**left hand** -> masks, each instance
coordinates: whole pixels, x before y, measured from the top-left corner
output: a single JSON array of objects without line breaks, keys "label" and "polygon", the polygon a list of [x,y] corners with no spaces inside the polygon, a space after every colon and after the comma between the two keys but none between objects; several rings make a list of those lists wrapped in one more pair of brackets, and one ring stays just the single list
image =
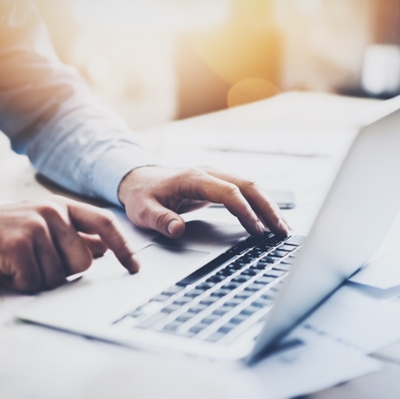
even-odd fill
[{"label": "left hand", "polygon": [[278,234],[287,236],[290,230],[283,218],[278,207],[260,188],[256,183],[209,168],[174,168],[155,166],[136,168],[128,174],[120,184],[119,193],[120,201],[125,205],[127,214],[130,220],[139,227],[147,229],[154,229],[168,237],[177,238],[183,234],[185,227],[185,221],[177,214],[207,205],[211,202],[224,204],[229,211],[238,218],[241,223],[251,235],[262,236],[265,227]]}]

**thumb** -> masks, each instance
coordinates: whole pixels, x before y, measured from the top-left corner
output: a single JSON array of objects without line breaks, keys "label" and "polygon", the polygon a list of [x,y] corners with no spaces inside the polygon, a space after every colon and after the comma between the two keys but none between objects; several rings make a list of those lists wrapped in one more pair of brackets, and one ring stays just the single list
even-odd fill
[{"label": "thumb", "polygon": [[168,237],[175,238],[179,238],[183,233],[185,229],[185,223],[181,216],[169,209],[165,207],[153,198],[152,200],[147,200],[143,205],[141,209],[136,208],[131,215],[131,218],[134,223],[140,227],[155,230]]}]

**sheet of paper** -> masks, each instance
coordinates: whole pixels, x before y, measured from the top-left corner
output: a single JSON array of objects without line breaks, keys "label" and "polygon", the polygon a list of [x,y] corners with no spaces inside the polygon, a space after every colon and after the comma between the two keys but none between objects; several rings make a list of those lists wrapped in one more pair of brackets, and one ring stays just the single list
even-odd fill
[{"label": "sheet of paper", "polygon": [[253,399],[261,399],[260,388],[257,380],[246,369],[234,374],[230,369],[224,369],[213,363],[180,356],[162,356],[86,339],[79,336],[30,325],[21,325],[13,324],[6,329],[0,328],[0,398],[5,399],[110,399],[134,398],[165,399],[187,398],[194,399],[240,399],[246,397]]},{"label": "sheet of paper", "polygon": [[400,304],[389,300],[378,300],[362,290],[358,289],[353,286],[346,285],[341,288],[318,309],[302,324],[301,328],[307,330],[317,336],[324,337],[328,340],[337,342],[344,346],[348,346],[366,354],[375,352],[397,342],[400,340]]},{"label": "sheet of paper", "polygon": [[[379,362],[339,343],[319,337],[314,336],[309,339],[306,345],[284,351],[271,356],[257,364],[252,371],[261,383],[264,399],[277,399],[295,397],[312,393],[367,374],[379,370],[380,366]],[[296,336],[307,336],[307,332],[300,335],[297,331]]]},{"label": "sheet of paper", "polygon": [[389,233],[381,247],[377,253],[366,266],[349,280],[356,283],[384,289],[388,289],[396,286],[400,286],[400,213],[394,223]]}]

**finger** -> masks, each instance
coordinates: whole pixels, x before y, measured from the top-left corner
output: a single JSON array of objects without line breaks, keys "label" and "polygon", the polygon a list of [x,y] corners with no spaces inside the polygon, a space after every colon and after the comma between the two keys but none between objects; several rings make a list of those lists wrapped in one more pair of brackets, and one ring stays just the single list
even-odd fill
[{"label": "finger", "polygon": [[90,235],[80,232],[78,232],[78,233],[90,250],[92,252],[93,258],[98,258],[104,255],[104,253],[109,249],[106,245],[98,235]]},{"label": "finger", "polygon": [[18,243],[17,241],[10,250],[10,257],[9,262],[11,267],[9,268],[12,272],[12,274],[2,279],[2,283],[15,290],[27,294],[33,294],[39,292],[43,286],[43,280],[42,275],[36,261],[32,243],[23,242],[21,239]]},{"label": "finger", "polygon": [[130,248],[128,243],[124,237],[118,221],[113,213],[85,204],[67,200],[69,214],[76,229],[87,234],[98,234],[107,247],[112,250],[123,266],[131,273],[136,273],[140,267],[140,263],[138,257]]},{"label": "finger", "polygon": [[138,226],[147,229],[152,229],[157,231],[168,237],[175,238],[179,238],[183,233],[185,229],[185,222],[179,215],[171,210],[166,208],[155,199],[151,198],[140,204],[141,209],[139,209],[131,215],[133,222]]},{"label": "finger", "polygon": [[90,250],[83,239],[79,235],[70,219],[66,209],[53,204],[49,205],[45,204],[38,208],[38,212],[44,219],[49,227],[54,244],[59,255],[62,260],[64,269],[67,276],[82,272],[86,270],[90,267],[93,258]]},{"label": "finger", "polygon": [[43,289],[52,289],[64,283],[66,278],[66,271],[62,260],[54,245],[49,228],[46,224],[41,230],[37,229],[33,238],[34,242],[34,251],[37,264],[41,271],[43,280]]},{"label": "finger", "polygon": [[185,180],[181,187],[182,193],[186,198],[200,199],[218,203],[223,203],[230,212],[239,219],[240,222],[250,234],[259,236],[264,233],[264,227],[255,213],[236,185],[205,173]]},{"label": "finger", "polygon": [[219,171],[211,169],[206,169],[207,173],[218,178],[232,183],[237,186],[256,213],[261,216],[267,227],[269,227],[273,232],[286,235],[289,233],[290,229],[287,225],[279,209],[278,205],[253,182]]}]

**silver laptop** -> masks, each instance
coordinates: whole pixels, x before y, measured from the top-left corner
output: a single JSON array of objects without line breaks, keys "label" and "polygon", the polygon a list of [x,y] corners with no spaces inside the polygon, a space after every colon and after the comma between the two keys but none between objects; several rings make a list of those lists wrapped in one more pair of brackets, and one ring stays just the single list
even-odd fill
[{"label": "silver laptop", "polygon": [[354,141],[331,188],[307,239],[297,236],[279,237],[267,232],[263,238],[246,237],[238,226],[206,223],[201,221],[188,222],[184,238],[174,241],[160,236],[147,243],[139,253],[144,266],[137,275],[131,276],[113,260],[103,259],[104,265],[97,273],[89,273],[81,279],[51,292],[44,293],[17,314],[20,319],[133,347],[159,351],[163,349],[220,359],[243,359],[250,364],[272,349],[290,331],[318,306],[351,275],[364,265],[380,246],[400,209],[400,111],[396,111],[361,130]]}]

